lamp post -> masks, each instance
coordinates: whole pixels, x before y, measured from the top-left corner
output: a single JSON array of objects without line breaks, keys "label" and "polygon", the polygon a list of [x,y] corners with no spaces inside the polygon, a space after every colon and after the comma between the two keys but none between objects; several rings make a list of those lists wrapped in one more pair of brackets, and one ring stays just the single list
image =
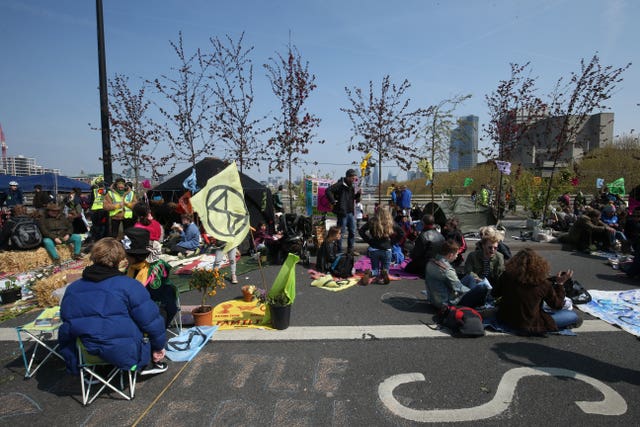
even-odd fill
[{"label": "lamp post", "polygon": [[110,185],[113,181],[111,154],[108,105],[106,67],[103,20],[102,5],[102,0],[96,0],[97,35],[98,43],[99,81],[100,104],[101,120],[102,150],[103,171],[104,181]]}]

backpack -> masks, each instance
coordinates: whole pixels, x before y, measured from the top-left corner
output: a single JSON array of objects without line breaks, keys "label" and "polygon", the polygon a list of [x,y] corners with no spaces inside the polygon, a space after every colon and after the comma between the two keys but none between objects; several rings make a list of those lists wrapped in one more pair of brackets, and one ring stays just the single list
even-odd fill
[{"label": "backpack", "polygon": [[42,242],[42,234],[36,222],[31,218],[23,218],[15,217],[11,220],[15,223],[11,226],[11,239],[12,245],[19,249],[33,249],[39,247]]},{"label": "backpack", "polygon": [[440,326],[449,329],[454,337],[480,337],[485,335],[485,333],[482,316],[477,311],[472,308],[464,306],[450,306],[444,305],[434,319]]},{"label": "backpack", "polygon": [[583,285],[582,285],[577,281],[572,279],[568,279],[564,284],[565,291],[566,297],[570,298],[574,304],[585,304],[591,301],[592,297]]},{"label": "backpack", "polygon": [[332,275],[343,278],[347,278],[351,277],[354,265],[354,256],[348,253],[342,253],[338,254],[336,258],[331,265],[330,271]]}]

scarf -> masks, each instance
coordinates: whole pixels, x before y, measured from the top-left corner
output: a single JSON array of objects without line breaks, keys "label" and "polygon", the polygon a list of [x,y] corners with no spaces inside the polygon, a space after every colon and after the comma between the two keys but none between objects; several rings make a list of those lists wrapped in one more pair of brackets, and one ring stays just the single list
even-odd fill
[{"label": "scarf", "polygon": [[142,261],[135,264],[130,264],[127,270],[127,276],[134,278],[138,281],[144,286],[146,287],[148,283],[149,263],[145,260]]}]

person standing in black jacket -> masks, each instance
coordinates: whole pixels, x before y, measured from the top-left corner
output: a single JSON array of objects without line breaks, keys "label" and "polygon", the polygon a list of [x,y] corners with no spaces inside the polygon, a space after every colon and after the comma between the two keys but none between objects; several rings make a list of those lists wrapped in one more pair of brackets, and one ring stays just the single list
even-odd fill
[{"label": "person standing in black jacket", "polygon": [[[354,251],[356,223],[355,216],[355,203],[360,200],[361,190],[355,191],[354,183],[357,179],[357,172],[353,169],[348,169],[344,177],[326,189],[326,195],[328,200],[333,207],[332,210],[337,216],[337,224],[341,229],[342,236],[348,229],[347,244],[347,252],[355,256],[360,255]],[[340,238],[338,242],[338,251],[342,253],[342,242]]]}]

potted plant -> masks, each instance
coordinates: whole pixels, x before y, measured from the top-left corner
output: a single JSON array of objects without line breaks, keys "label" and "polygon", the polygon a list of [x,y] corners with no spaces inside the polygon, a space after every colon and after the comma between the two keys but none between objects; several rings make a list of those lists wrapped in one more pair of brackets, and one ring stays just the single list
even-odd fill
[{"label": "potted plant", "polygon": [[221,272],[218,268],[197,268],[192,271],[191,277],[189,281],[190,289],[198,290],[202,294],[201,305],[192,310],[192,314],[194,318],[194,322],[196,326],[212,326],[212,306],[206,304],[207,298],[215,295],[218,288],[225,288],[225,274]]},{"label": "potted plant", "polygon": [[274,328],[280,330],[288,329],[290,322],[290,317],[292,301],[285,293],[280,293],[272,296],[267,295],[266,302],[269,308],[271,316],[271,323]]},{"label": "potted plant", "polygon": [[17,285],[15,277],[11,276],[4,283],[4,288],[0,292],[0,299],[2,304],[7,304],[12,303],[22,298],[22,292],[21,287]]},{"label": "potted plant", "polygon": [[244,285],[240,288],[243,294],[243,301],[248,302],[249,302],[253,301],[255,297],[254,295],[255,289],[256,291],[256,286],[252,285]]}]

